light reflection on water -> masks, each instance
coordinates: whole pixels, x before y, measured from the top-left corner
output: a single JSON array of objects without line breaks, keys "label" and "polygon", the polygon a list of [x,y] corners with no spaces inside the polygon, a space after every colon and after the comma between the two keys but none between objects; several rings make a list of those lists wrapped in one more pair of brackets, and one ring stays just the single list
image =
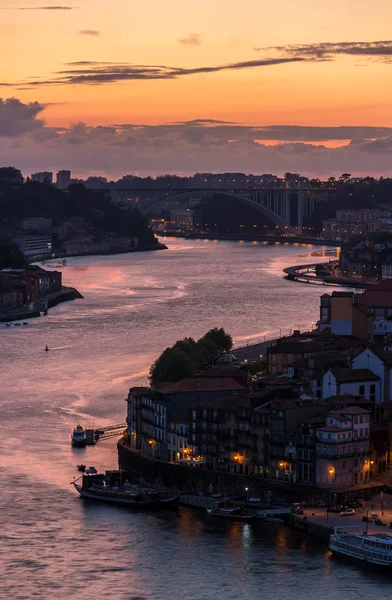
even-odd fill
[{"label": "light reflection on water", "polygon": [[[80,463],[96,466],[99,470],[117,467],[116,440],[112,439],[86,449],[71,449],[70,434],[79,419],[86,427],[123,421],[127,388],[136,383],[146,383],[149,365],[164,348],[185,335],[200,336],[212,326],[224,326],[238,342],[254,339],[317,320],[320,293],[327,289],[290,283],[282,278],[282,267],[313,261],[310,255],[314,250],[321,261],[326,250],[290,246],[241,243],[168,240],[169,251],[107,257],[71,258],[63,271],[64,283],[78,288],[86,299],[60,305],[24,328],[0,327],[0,433],[1,455],[0,533],[4,567],[0,575],[0,598],[106,598],[158,600],[198,600],[251,598],[299,600],[322,597],[326,600],[334,600],[342,596],[355,599],[371,594],[382,600],[390,596],[391,579],[330,559],[324,544],[274,524],[226,523],[184,508],[177,514],[135,514],[123,508],[81,502],[70,484]],[[43,352],[47,343],[51,351]]]}]

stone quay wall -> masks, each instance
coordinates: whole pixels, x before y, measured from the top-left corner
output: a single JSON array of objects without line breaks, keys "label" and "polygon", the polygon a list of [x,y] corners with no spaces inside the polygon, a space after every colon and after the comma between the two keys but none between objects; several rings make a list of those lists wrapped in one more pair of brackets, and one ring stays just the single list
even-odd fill
[{"label": "stone quay wall", "polygon": [[214,493],[245,497],[245,488],[248,488],[248,497],[260,498],[263,503],[278,499],[291,503],[300,499],[304,501],[320,496],[320,490],[287,482],[274,480],[261,477],[241,475],[209,470],[198,467],[184,466],[157,460],[140,455],[125,444],[118,443],[119,467],[124,470],[132,471],[137,476],[144,480],[158,482],[169,489],[176,489],[182,494],[195,495],[199,494],[206,495],[212,489]]}]

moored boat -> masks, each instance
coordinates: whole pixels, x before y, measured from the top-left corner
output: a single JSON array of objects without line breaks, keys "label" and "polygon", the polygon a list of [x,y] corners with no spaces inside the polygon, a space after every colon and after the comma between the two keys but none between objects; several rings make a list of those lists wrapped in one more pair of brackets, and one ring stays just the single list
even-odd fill
[{"label": "moored boat", "polygon": [[335,527],[333,533],[331,534],[329,546],[332,553],[349,558],[359,560],[366,563],[381,566],[392,567],[392,534],[383,533],[368,535],[359,527]]},{"label": "moored boat", "polygon": [[248,521],[255,518],[257,516],[257,512],[254,510],[248,509],[231,502],[219,502],[215,507],[206,509],[209,514],[213,516],[235,520],[243,520]]},{"label": "moored boat", "polygon": [[78,424],[74,430],[71,437],[72,445],[75,447],[84,447],[86,444],[86,436],[84,428],[79,424]]},{"label": "moored boat", "polygon": [[158,510],[165,507],[177,506],[179,501],[178,495],[172,493],[164,490],[157,490],[153,488],[130,483],[123,472],[119,471],[108,471],[104,474],[84,474],[81,478],[82,480],[81,484],[77,483],[78,480],[71,482],[82,498],[125,505],[129,506],[136,509],[153,510]]}]

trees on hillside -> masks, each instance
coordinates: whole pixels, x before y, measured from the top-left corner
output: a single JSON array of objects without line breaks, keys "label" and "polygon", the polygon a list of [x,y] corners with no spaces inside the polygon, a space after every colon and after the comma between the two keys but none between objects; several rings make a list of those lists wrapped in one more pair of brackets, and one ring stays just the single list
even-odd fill
[{"label": "trees on hillside", "polygon": [[233,342],[231,336],[225,332],[223,328],[214,328],[207,332],[203,337],[196,341],[192,338],[185,338],[176,342],[173,346],[165,349],[160,356],[153,364],[150,369],[150,380],[152,384],[168,382],[176,382],[188,377],[194,377],[199,370],[204,366],[215,361],[218,357],[232,348]]}]

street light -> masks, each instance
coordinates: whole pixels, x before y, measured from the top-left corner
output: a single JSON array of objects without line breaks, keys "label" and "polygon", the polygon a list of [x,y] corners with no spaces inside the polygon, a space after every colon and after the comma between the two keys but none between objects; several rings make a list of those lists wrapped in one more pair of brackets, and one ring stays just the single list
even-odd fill
[{"label": "street light", "polygon": [[248,489],[250,488],[246,487],[245,486],[246,498],[246,507],[248,504]]}]

